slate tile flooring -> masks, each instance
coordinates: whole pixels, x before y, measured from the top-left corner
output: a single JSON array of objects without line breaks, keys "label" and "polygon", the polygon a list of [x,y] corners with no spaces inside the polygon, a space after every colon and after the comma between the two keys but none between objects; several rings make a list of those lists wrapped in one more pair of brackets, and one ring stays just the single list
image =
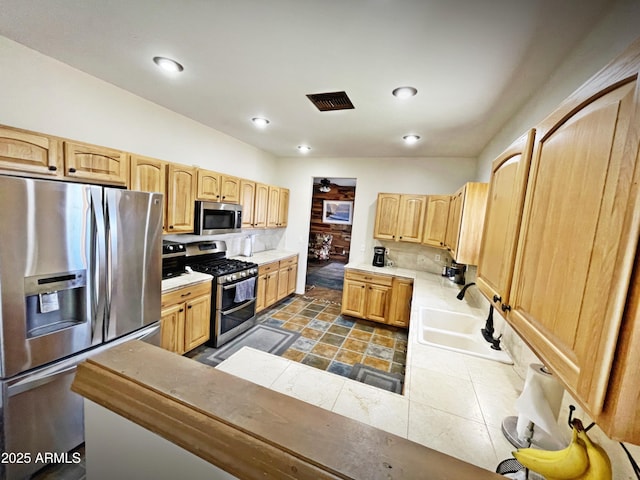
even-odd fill
[{"label": "slate tile flooring", "polygon": [[257,322],[299,332],[300,336],[289,349],[282,354],[283,357],[323,370],[347,377],[356,363],[361,363],[387,372],[404,374],[406,360],[407,334],[406,330],[340,315],[340,305],[320,299],[296,295],[258,314]]}]

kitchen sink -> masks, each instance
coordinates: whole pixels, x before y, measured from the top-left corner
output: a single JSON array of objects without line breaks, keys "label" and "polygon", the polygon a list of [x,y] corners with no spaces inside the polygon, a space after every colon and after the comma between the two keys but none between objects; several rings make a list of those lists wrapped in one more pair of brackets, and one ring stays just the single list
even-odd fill
[{"label": "kitchen sink", "polygon": [[513,364],[511,358],[505,351],[492,349],[490,344],[485,341],[481,333],[485,320],[469,314],[423,307],[419,307],[419,318],[418,343],[496,361],[507,364]]}]

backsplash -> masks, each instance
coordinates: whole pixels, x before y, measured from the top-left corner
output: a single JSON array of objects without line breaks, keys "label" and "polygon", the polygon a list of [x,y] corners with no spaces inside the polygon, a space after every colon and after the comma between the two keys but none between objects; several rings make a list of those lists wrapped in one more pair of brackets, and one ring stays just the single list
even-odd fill
[{"label": "backsplash", "polygon": [[[446,250],[416,244],[387,241],[378,241],[378,243],[386,248],[389,252],[386,256],[387,265],[391,261],[394,267],[403,268],[440,274],[444,265],[451,263],[451,257]],[[435,260],[438,255],[440,260]]]},{"label": "backsplash", "polygon": [[280,248],[285,229],[268,229],[266,230],[245,230],[241,232],[219,235],[212,235],[206,236],[186,234],[178,235],[165,235],[162,239],[186,243],[190,243],[211,240],[222,240],[226,242],[227,248],[227,257],[232,257],[242,255],[245,250],[245,242],[253,237],[253,253]]}]

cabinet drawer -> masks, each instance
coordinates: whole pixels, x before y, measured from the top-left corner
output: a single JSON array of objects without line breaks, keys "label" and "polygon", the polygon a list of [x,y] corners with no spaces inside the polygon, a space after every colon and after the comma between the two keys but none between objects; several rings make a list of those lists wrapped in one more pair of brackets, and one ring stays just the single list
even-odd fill
[{"label": "cabinet drawer", "polygon": [[280,262],[275,261],[277,262],[273,262],[266,264],[264,264],[259,266],[259,275],[262,275],[279,269]]},{"label": "cabinet drawer", "polygon": [[211,282],[208,281],[185,287],[162,295],[161,309],[163,309],[169,306],[186,301],[199,296],[210,294],[211,290]]},{"label": "cabinet drawer", "polygon": [[282,260],[280,262],[280,268],[281,268],[297,264],[297,256],[293,256]]},{"label": "cabinet drawer", "polygon": [[351,280],[370,283],[374,283],[380,285],[391,286],[393,278],[392,276],[374,274],[362,271],[346,270],[345,273],[345,278]]}]

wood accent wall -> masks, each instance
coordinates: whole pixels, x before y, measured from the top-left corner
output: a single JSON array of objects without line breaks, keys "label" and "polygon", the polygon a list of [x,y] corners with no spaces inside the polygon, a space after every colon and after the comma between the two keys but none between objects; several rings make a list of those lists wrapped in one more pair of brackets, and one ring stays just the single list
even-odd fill
[{"label": "wood accent wall", "polygon": [[356,187],[352,186],[341,186],[330,183],[331,190],[326,193],[320,192],[318,189],[320,185],[314,185],[311,212],[310,234],[309,243],[316,233],[328,233],[333,235],[333,239],[330,254],[331,260],[340,262],[347,263],[350,249],[352,225],[331,224],[322,222],[323,200],[354,201]]}]

